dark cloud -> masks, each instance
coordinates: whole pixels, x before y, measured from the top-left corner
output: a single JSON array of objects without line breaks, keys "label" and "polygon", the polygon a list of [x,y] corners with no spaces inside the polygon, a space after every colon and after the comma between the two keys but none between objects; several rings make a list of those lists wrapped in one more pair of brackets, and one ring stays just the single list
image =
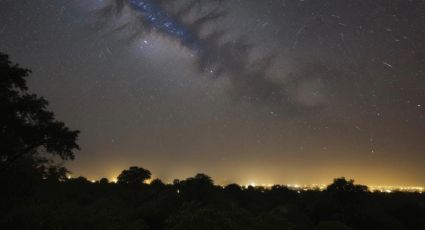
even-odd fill
[{"label": "dark cloud", "polygon": [[[178,37],[174,39],[191,49],[197,57],[197,62],[201,71],[216,78],[224,77],[229,79],[231,83],[230,95],[236,99],[264,106],[269,106],[278,113],[298,113],[306,109],[319,108],[323,106],[324,95],[321,91],[323,87],[319,74],[311,75],[307,66],[298,73],[290,73],[291,82],[274,82],[268,75],[270,68],[278,58],[278,54],[274,53],[256,57],[252,61],[252,49],[257,44],[251,44],[246,38],[250,34],[239,34],[234,38],[226,39],[227,31],[221,29],[215,25],[220,20],[225,19],[228,10],[221,1],[211,1],[194,0],[190,1],[146,1],[156,4],[169,15],[169,20],[185,28],[188,37],[192,37],[190,44]],[[132,18],[127,19],[124,23],[113,28],[112,32],[130,31],[129,38],[134,39],[150,32],[156,32],[166,36],[174,37],[168,31],[157,28],[141,16],[143,12],[133,8],[126,0],[113,0],[100,9],[96,11],[97,25],[104,25],[123,18],[123,12],[127,10],[135,14]],[[316,67],[319,63],[312,63],[310,68]],[[204,35],[205,25],[210,29]],[[291,91],[287,88],[297,88]]]}]

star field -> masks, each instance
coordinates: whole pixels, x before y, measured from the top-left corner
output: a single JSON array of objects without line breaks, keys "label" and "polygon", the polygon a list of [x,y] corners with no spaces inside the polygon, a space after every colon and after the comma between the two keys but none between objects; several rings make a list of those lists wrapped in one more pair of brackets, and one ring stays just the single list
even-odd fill
[{"label": "star field", "polygon": [[29,89],[49,99],[51,109],[72,128],[81,130],[80,144],[82,149],[76,156],[76,160],[67,164],[73,173],[95,179],[104,176],[112,178],[129,165],[143,165],[165,181],[188,177],[200,171],[212,176],[218,183],[232,182],[266,184],[279,183],[314,184],[326,183],[339,176],[354,178],[360,183],[373,184],[425,186],[425,171],[422,165],[425,160],[423,134],[425,124],[425,2],[417,0],[379,0],[353,1],[323,0],[212,1],[200,0],[164,1],[155,0],[49,1],[2,0],[0,11],[0,50],[9,54],[12,60],[33,70]]}]

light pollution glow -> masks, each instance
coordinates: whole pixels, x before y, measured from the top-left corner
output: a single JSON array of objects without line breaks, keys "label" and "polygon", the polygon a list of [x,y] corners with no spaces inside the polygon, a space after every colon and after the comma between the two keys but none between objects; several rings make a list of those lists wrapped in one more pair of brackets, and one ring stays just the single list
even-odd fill
[{"label": "light pollution glow", "polygon": [[[398,187],[425,186],[425,160],[423,134],[425,129],[424,86],[425,22],[422,1],[395,0],[383,7],[379,1],[371,0],[343,2],[334,0],[321,4],[314,0],[296,1],[222,1],[223,16],[197,27],[194,16],[215,10],[210,1],[201,1],[188,15],[176,16],[188,1],[142,1],[156,3],[162,13],[165,9],[178,24],[177,28],[186,27],[207,52],[196,55],[191,47],[172,31],[165,31],[145,18],[144,24],[140,26],[140,12],[126,8],[122,14],[114,14],[102,30],[89,26],[93,11],[116,1],[58,0],[8,1],[0,8],[0,51],[10,54],[12,61],[34,70],[28,82],[31,91],[45,97],[58,118],[72,128],[81,130],[79,141],[82,150],[76,154],[76,160],[66,164],[75,177],[81,175],[90,179],[115,178],[122,170],[134,165],[145,168],[164,181],[187,178],[201,172],[211,176],[217,184],[223,185],[235,182],[241,184],[330,184],[334,178],[344,176],[364,185],[394,185]],[[209,64],[221,70],[210,74],[201,68]],[[136,30],[140,36],[130,42],[129,36]],[[116,30],[123,24],[130,25],[129,30]]]}]

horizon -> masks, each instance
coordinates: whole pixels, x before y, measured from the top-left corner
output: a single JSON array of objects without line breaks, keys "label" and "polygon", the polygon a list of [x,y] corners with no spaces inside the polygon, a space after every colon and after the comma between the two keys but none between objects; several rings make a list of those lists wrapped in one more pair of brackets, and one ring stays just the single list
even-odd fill
[{"label": "horizon", "polygon": [[[244,181],[248,181],[247,183],[243,182],[234,181],[220,182],[213,177],[211,177],[215,185],[223,187],[227,185],[233,184],[237,184],[243,187],[253,186],[254,187],[271,187],[275,185],[279,185],[294,188],[309,188],[318,187],[323,188],[333,183],[334,179],[339,178],[353,179],[356,184],[364,185],[373,190],[379,190],[384,191],[384,189],[404,189],[425,190],[425,186],[420,185],[408,184],[400,185],[402,184],[369,184],[360,182],[354,178],[343,176],[338,176],[334,177],[327,182],[317,183],[294,183],[284,182],[268,183],[264,183],[260,181],[250,180],[242,180]],[[113,177],[87,177],[83,175],[75,175],[71,172],[67,174],[67,179],[73,179],[81,177],[85,178],[89,181],[93,183],[98,182],[104,178],[108,179],[110,183],[117,183],[118,174]],[[173,184],[173,180],[184,180],[190,178],[198,173],[184,177],[168,179],[164,180],[163,178],[158,177],[157,178],[153,172],[151,179],[146,180],[145,184],[150,184],[151,180],[158,179],[164,183],[169,185]],[[199,173],[203,174],[205,173],[200,172]]]},{"label": "horizon", "polygon": [[[291,190],[298,191],[324,191],[327,187],[333,183],[335,179],[344,178],[350,181],[352,178],[341,177],[337,177],[328,183],[324,184],[317,183],[309,184],[297,184],[279,183],[271,184],[257,183],[253,181],[249,183],[245,184],[236,182],[232,182],[224,184],[217,183],[212,177],[214,185],[224,188],[228,185],[236,184],[240,186],[241,188],[246,189],[250,187],[259,188],[270,189],[274,186],[283,186]],[[409,185],[411,186],[393,185],[371,185],[359,183],[353,179],[354,183],[358,185],[366,185],[369,192],[374,192],[387,193],[398,192],[417,193],[421,194],[425,191],[425,187],[421,186],[417,186]],[[76,179],[82,177],[86,178],[90,183],[99,183],[101,179],[108,179],[109,183],[118,183],[118,177],[108,178],[104,177],[96,179],[91,178],[87,178],[83,176],[77,176],[73,177],[71,173],[67,175],[67,180]],[[150,185],[152,181],[158,179],[162,182],[167,185],[172,185],[175,183],[172,181],[164,181],[159,178],[153,176],[144,182],[145,184]],[[188,177],[186,178],[176,178],[173,180],[183,181],[192,177]]]}]

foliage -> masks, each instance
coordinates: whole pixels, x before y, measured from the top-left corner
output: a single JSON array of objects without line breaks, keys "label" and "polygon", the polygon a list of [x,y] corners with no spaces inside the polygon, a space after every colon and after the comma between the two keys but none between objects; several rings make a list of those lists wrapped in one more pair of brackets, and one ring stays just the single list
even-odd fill
[{"label": "foliage", "polygon": [[99,181],[100,184],[108,184],[109,182],[110,181],[106,178],[101,178]]},{"label": "foliage", "polygon": [[364,192],[368,191],[368,187],[363,185],[358,185],[354,184],[354,180],[351,180],[353,179],[347,181],[344,177],[340,177],[342,178],[338,178],[334,179],[334,182],[328,186],[326,190],[332,192]]},{"label": "foliage", "polygon": [[4,178],[8,175],[16,175],[16,171],[26,170],[31,171],[39,177],[50,177],[56,174],[57,179],[62,180],[62,175],[66,171],[63,167],[45,166],[52,163],[52,157],[58,157],[63,160],[74,159],[74,151],[80,149],[76,142],[79,132],[70,129],[62,122],[56,120],[53,113],[47,110],[48,103],[45,99],[34,94],[29,94],[26,79],[32,71],[22,68],[18,65],[12,64],[7,55],[0,53],[0,158],[0,167],[1,177]]},{"label": "foliage", "polygon": [[[83,177],[61,181],[51,182],[46,180],[36,186],[35,193],[19,194],[8,198],[8,209],[2,209],[0,217],[0,229],[15,229],[48,230],[52,229],[77,230],[83,229],[100,230],[126,229],[189,230],[239,230],[283,230],[287,229],[298,230],[331,230],[398,229],[408,230],[425,229],[425,195],[410,193],[397,193],[345,192],[342,200],[339,192],[305,191],[299,193],[281,185],[267,189],[258,187],[244,188],[236,184],[230,184],[224,188],[213,184],[211,178],[203,173],[174,184],[165,184],[159,180],[153,180],[151,184],[142,186],[128,186],[128,184],[103,183],[92,183]],[[139,176],[138,185],[142,181]]]},{"label": "foliage", "polygon": [[145,181],[151,178],[151,172],[148,170],[135,166],[133,166],[126,170],[123,170],[117,179],[119,184],[129,184],[134,185],[141,184],[145,183]]}]

